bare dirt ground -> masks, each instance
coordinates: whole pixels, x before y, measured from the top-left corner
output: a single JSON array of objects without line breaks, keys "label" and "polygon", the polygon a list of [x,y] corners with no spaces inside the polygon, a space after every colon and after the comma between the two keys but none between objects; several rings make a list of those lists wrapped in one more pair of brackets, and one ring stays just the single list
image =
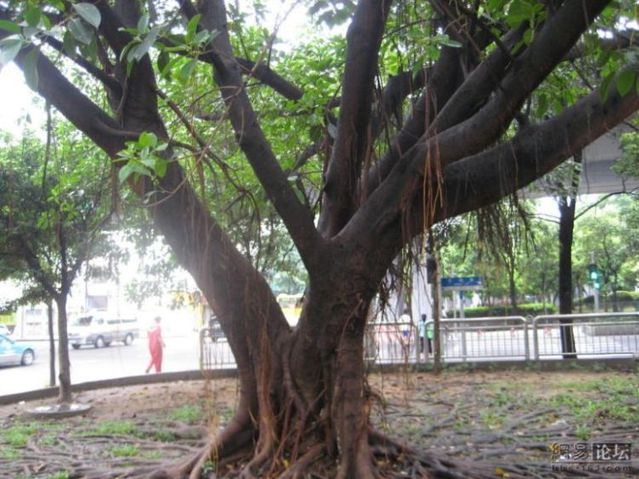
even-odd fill
[{"label": "bare dirt ground", "polygon": [[[494,467],[496,477],[522,476],[545,478],[577,477],[585,469],[593,477],[638,477],[639,471],[639,376],[634,372],[576,370],[557,372],[521,370],[482,372],[446,371],[438,377],[428,372],[414,372],[373,374],[368,379],[375,396],[373,418],[378,427],[392,437],[398,437],[413,448],[460,461],[480,461]],[[24,411],[46,401],[0,407],[0,478],[22,479],[31,478],[66,479],[80,477],[124,477],[131,469],[177,460],[193,453],[205,444],[206,437],[224,425],[233,414],[238,386],[232,378],[108,389],[79,393],[75,401],[92,404],[91,412],[83,416],[53,421],[36,420],[25,417]],[[609,453],[617,443],[616,460],[596,461],[576,449],[584,447],[591,455],[595,443],[605,443]],[[625,455],[626,444],[632,445]]]}]

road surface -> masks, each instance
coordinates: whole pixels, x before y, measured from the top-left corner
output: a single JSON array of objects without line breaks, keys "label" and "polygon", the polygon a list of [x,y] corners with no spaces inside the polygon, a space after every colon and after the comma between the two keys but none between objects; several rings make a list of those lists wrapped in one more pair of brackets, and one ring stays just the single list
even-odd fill
[{"label": "road surface", "polygon": [[[86,347],[76,350],[70,348],[69,352],[71,365],[71,380],[73,384],[91,381],[144,374],[150,358],[145,338],[138,338],[129,347],[117,342],[106,348],[96,349],[92,347]],[[49,358],[48,341],[29,342],[36,347],[36,360],[32,366],[22,366],[0,367],[0,395],[22,392],[48,387],[49,377]],[[197,334],[187,336],[165,337],[166,346],[163,359],[163,372],[169,372],[199,369],[199,344]],[[223,342],[216,346],[219,350],[226,350],[229,355],[227,342]]]}]

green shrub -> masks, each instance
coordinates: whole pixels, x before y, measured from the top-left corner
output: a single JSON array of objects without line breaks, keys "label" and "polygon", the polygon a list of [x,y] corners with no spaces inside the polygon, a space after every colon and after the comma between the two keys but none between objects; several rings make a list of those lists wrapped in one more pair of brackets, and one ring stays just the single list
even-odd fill
[{"label": "green shrub", "polygon": [[[631,291],[625,291],[619,290],[621,291],[617,291],[616,296],[617,296],[617,300],[621,302],[631,302],[639,300],[639,292]],[[612,300],[613,298],[612,294],[610,294],[607,298],[608,300]]]},{"label": "green shrub", "polygon": [[556,314],[557,309],[555,305],[548,303],[525,303],[520,305],[515,309],[509,306],[483,306],[464,308],[465,318],[491,317],[508,316],[536,316],[546,314]]}]

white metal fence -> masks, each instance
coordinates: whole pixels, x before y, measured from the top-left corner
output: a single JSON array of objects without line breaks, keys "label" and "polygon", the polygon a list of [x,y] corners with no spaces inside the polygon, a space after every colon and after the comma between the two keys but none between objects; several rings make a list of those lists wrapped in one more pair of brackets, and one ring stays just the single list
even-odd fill
[{"label": "white metal fence", "polygon": [[[442,362],[561,359],[562,355],[561,328],[570,329],[574,338],[576,358],[583,359],[602,357],[639,357],[639,312],[633,313],[604,313],[561,315],[547,315],[528,318],[520,316],[455,319],[441,319],[439,330],[439,339]],[[436,345],[434,339],[420,338],[418,326],[412,323],[383,322],[369,324],[365,335],[364,352],[366,361],[377,364],[410,364],[432,362]],[[205,369],[235,367],[235,361],[226,340],[213,340],[204,330],[200,336],[201,366]],[[435,325],[431,322],[427,322],[424,331]]]},{"label": "white metal fence", "polygon": [[591,314],[559,315],[538,316],[531,320],[531,327],[533,332],[534,354],[533,359],[553,359],[562,357],[561,328],[571,328],[575,344],[575,351],[578,358],[590,358],[602,356],[610,356],[627,357],[639,356],[639,313],[593,313]]}]

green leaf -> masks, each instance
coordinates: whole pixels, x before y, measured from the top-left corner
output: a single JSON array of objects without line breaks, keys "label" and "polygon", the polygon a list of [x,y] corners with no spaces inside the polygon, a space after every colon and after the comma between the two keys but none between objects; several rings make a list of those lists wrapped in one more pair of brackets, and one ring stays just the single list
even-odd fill
[{"label": "green leaf", "polygon": [[118,178],[121,183],[125,182],[131,175],[146,176],[150,176],[150,170],[146,168],[140,163],[136,161],[132,160],[127,163],[119,170],[118,174]]},{"label": "green leaf", "polygon": [[38,86],[39,78],[37,67],[38,55],[38,50],[33,50],[25,56],[23,70],[26,82],[29,87],[35,91],[37,91]]},{"label": "green leaf", "polygon": [[161,51],[157,59],[157,65],[158,69],[163,76],[165,71],[165,70],[168,66],[170,61],[170,57],[168,53],[165,50]]},{"label": "green leaf", "polygon": [[79,16],[88,23],[94,27],[98,28],[101,22],[101,15],[97,7],[89,3],[83,2],[72,5]]},{"label": "green leaf", "polygon": [[188,44],[191,41],[195,34],[197,30],[197,27],[202,16],[201,14],[196,14],[198,15],[193,16],[187,25],[187,31],[185,40]]},{"label": "green leaf", "polygon": [[40,21],[41,17],[41,12],[38,7],[31,5],[33,6],[28,7],[24,14],[24,18],[27,24],[31,27],[37,27]]},{"label": "green leaf", "polygon": [[140,34],[144,33],[147,31],[149,24],[149,15],[145,12],[140,18],[137,23],[137,29]]},{"label": "green leaf", "polygon": [[13,22],[6,20],[0,20],[0,30],[9,31],[7,32],[16,33],[20,33],[20,27],[16,24]]},{"label": "green leaf", "polygon": [[81,20],[77,18],[75,18],[68,22],[68,29],[75,38],[79,42],[87,45],[91,43],[93,37],[93,33],[89,30]]},{"label": "green leaf", "polygon": [[121,168],[120,169],[118,173],[118,179],[120,183],[124,183],[133,172],[132,164],[130,161]]},{"label": "green leaf", "polygon": [[463,46],[460,42],[457,41],[452,39],[446,35],[441,35],[443,36],[438,37],[439,43],[445,46],[451,47],[454,48],[459,48]]},{"label": "green leaf", "polygon": [[193,40],[198,45],[206,42],[215,37],[215,34],[210,32],[206,30],[202,30],[196,34]]},{"label": "green leaf", "polygon": [[44,26],[45,30],[51,30],[52,26],[53,26],[51,21],[48,16],[44,15],[43,14],[41,18],[42,22],[43,26]]},{"label": "green leaf", "polygon": [[160,178],[164,177],[166,173],[168,166],[168,161],[160,157],[156,157],[154,168],[156,175]]},{"label": "green leaf", "polygon": [[92,36],[91,42],[87,45],[81,45],[80,50],[82,55],[85,59],[89,59],[94,62],[97,62],[97,40],[95,36]]},{"label": "green leaf", "polygon": [[144,132],[140,134],[138,141],[138,146],[143,148],[146,147],[155,147],[158,141],[157,137],[154,133],[150,132]]},{"label": "green leaf", "polygon": [[600,88],[600,93],[601,97],[604,102],[606,101],[609,95],[610,89],[610,87],[614,78],[614,73],[610,73],[605,77],[601,83]]},{"label": "green leaf", "polygon": [[610,51],[607,49],[601,49],[598,54],[597,57],[596,62],[597,66],[601,67],[607,63],[611,55]]},{"label": "green leaf", "polygon": [[156,161],[154,156],[150,154],[148,150],[146,151],[141,152],[140,157],[140,163],[150,171],[154,171],[155,169],[155,165]]},{"label": "green leaf", "polygon": [[531,28],[530,28],[524,33],[523,38],[523,42],[527,45],[529,45],[532,41],[534,37],[534,30]]},{"label": "green leaf", "polygon": [[197,59],[192,59],[183,65],[178,74],[178,79],[184,84],[191,76],[197,64]]},{"label": "green leaf", "polygon": [[49,0],[49,4],[60,11],[63,12],[65,11],[65,6],[63,1],[61,0]]},{"label": "green leaf", "polygon": [[66,31],[63,37],[63,49],[68,55],[73,56],[76,54],[77,43],[74,36],[70,31]]},{"label": "green leaf", "polygon": [[636,78],[636,73],[631,70],[625,70],[621,72],[617,78],[616,85],[617,89],[619,93],[622,97],[626,95],[630,92],[634,85]]},{"label": "green leaf", "polygon": [[138,61],[147,54],[150,48],[156,41],[160,30],[158,26],[152,28],[148,35],[144,39],[144,40],[133,48],[130,54],[126,57],[130,60]]},{"label": "green leaf", "polygon": [[23,43],[22,39],[13,36],[7,38],[0,41],[0,65],[5,65],[11,62],[16,56],[19,52],[21,48]]}]

